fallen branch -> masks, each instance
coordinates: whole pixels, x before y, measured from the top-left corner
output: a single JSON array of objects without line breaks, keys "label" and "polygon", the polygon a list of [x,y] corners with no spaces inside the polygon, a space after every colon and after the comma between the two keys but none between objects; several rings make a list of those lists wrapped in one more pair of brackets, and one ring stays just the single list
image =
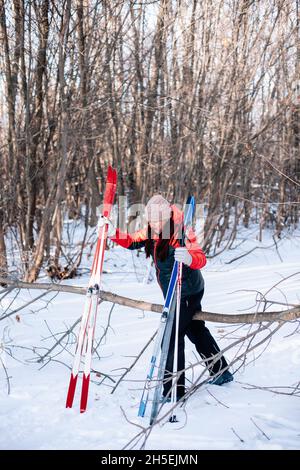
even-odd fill
[{"label": "fallen branch", "polygon": [[[238,324],[241,323],[249,324],[269,321],[280,322],[293,321],[300,317],[300,304],[298,306],[282,311],[256,313],[234,314],[226,314],[202,311],[197,312],[192,319],[197,320],[203,320],[220,323]],[[29,283],[0,277],[0,283],[5,281],[7,284],[19,289],[39,289],[84,295],[86,294],[86,288],[72,286],[68,286],[63,284]],[[103,301],[107,301],[132,308],[159,313],[161,313],[163,305],[132,299],[105,291],[100,291],[100,297]]]}]

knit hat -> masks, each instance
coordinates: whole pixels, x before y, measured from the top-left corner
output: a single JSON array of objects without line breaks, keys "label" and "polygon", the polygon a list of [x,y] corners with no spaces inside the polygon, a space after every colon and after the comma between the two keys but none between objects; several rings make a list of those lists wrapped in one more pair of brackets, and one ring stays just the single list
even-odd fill
[{"label": "knit hat", "polygon": [[171,213],[171,207],[168,201],[161,196],[160,194],[155,194],[157,195],[152,196],[150,200],[148,202],[146,206],[146,217],[148,221],[152,221],[154,222],[162,220],[166,220],[170,219]]}]

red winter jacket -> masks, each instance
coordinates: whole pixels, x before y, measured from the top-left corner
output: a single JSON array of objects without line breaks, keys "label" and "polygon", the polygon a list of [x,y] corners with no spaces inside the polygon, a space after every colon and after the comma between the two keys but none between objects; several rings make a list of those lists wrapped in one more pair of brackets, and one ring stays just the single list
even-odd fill
[{"label": "red winter jacket", "polygon": [[[204,281],[200,271],[206,264],[206,258],[204,253],[198,243],[194,231],[190,228],[185,235],[185,245],[192,257],[192,262],[190,266],[183,265],[182,292],[182,297],[192,295],[201,291],[204,287]],[[174,204],[172,207],[175,231],[175,236],[170,240],[167,259],[163,261],[159,260],[156,256],[156,252],[158,236],[154,236],[151,250],[151,254],[155,265],[157,278],[165,296],[166,294],[174,262],[174,250],[181,245],[176,238],[176,234],[183,221],[183,213]],[[110,239],[121,246],[128,249],[137,249],[144,246],[147,239],[147,227],[132,234],[124,233],[117,229],[115,237]]]}]

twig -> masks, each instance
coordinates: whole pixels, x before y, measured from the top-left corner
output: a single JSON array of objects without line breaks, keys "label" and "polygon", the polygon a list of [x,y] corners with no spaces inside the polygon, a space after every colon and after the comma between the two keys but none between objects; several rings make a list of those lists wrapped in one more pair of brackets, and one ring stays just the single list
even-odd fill
[{"label": "twig", "polygon": [[273,238],[276,249],[276,251],[281,262],[283,262],[283,260],[281,256],[278,248],[278,244],[275,238],[275,237],[274,233],[272,237]]},{"label": "twig", "polygon": [[[253,248],[247,252],[230,260],[230,261],[225,262],[225,264],[230,264],[250,254],[257,249],[270,249],[274,247],[274,243],[273,245],[263,247],[257,246]],[[276,248],[279,255],[277,245],[276,243]],[[282,260],[280,256],[281,262]]]},{"label": "twig", "polygon": [[132,369],[144,352],[148,347],[155,337],[157,333],[157,331],[156,331],[149,340],[138,355],[137,356],[134,362],[133,362],[129,368],[127,368],[123,375],[120,378],[111,392],[112,395],[120,383],[124,378]]},{"label": "twig", "polygon": [[250,418],[253,423],[259,430],[263,435],[265,437],[269,440],[271,440],[266,434],[255,422],[252,417]]},{"label": "twig", "polygon": [[5,373],[6,378],[7,382],[7,386],[8,396],[10,393],[11,388],[10,385],[10,378],[8,374],[7,369],[1,357],[0,356],[0,360]]},{"label": "twig", "polygon": [[208,394],[212,396],[218,403],[228,409],[230,408],[230,407],[226,405],[222,402],[216,397],[208,390],[207,389]]},{"label": "twig", "polygon": [[[297,388],[289,386],[269,386],[271,387],[263,386],[259,386],[247,383],[239,382],[235,382],[238,383],[242,385],[244,389],[249,390],[255,389],[273,393],[275,394],[293,396],[299,398],[300,396],[294,391],[298,389]],[[292,391],[288,393],[289,392],[283,392],[277,391],[280,389],[291,389]],[[298,391],[300,395],[300,390],[298,390]]]},{"label": "twig", "polygon": [[1,321],[15,314],[20,311],[26,307],[27,307],[41,298],[44,297],[49,293],[50,289],[46,291],[48,292],[44,292],[38,296],[26,303],[20,307],[11,312],[4,315],[0,317],[0,321]]},{"label": "twig", "polygon": [[237,436],[240,441],[240,442],[244,443],[245,442],[236,432],[232,426],[231,428],[232,432]]},{"label": "twig", "polygon": [[43,362],[44,359],[61,343],[63,339],[71,333],[77,324],[81,321],[81,316],[80,318],[76,320],[76,321],[62,336],[47,352],[46,354],[45,354],[37,361],[38,363]]},{"label": "twig", "polygon": [[[103,339],[106,335],[109,328],[111,328],[110,323],[112,313],[115,306],[115,304],[114,303],[111,307],[108,318],[108,321],[103,333],[103,334],[99,340],[97,344],[93,349],[94,351],[97,355],[100,360],[100,357],[98,353],[97,349],[101,343]],[[101,304],[101,299],[100,302]]]}]

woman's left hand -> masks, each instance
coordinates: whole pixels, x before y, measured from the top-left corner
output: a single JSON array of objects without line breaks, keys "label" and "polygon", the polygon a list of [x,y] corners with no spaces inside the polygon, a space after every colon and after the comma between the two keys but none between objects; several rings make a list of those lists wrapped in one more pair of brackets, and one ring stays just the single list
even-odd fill
[{"label": "woman's left hand", "polygon": [[175,261],[181,262],[187,265],[188,266],[190,266],[192,262],[192,257],[186,247],[179,247],[181,248],[176,248],[175,251],[174,255]]}]

